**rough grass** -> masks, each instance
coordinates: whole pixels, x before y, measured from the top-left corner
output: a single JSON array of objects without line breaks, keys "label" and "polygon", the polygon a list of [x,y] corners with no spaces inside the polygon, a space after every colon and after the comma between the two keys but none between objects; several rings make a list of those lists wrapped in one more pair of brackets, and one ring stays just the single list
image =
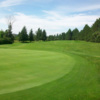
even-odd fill
[{"label": "rough grass", "polygon": [[[0,55],[4,55],[1,51],[3,50],[4,49],[10,51],[16,51],[17,48],[18,52],[23,49],[28,52],[28,51],[32,52],[37,50],[41,52],[41,51],[53,52],[56,58],[56,53],[61,54],[61,58],[62,57],[67,55],[65,64],[70,57],[71,57],[71,64],[73,64],[73,68],[67,74],[67,71],[63,70],[59,71],[58,72],[64,75],[60,77],[59,76],[61,75],[55,74],[53,75],[58,75],[59,78],[55,78],[55,80],[50,80],[50,82],[45,82],[45,84],[33,87],[32,88],[32,84],[30,88],[29,88],[18,91],[14,91],[13,93],[5,93],[0,95],[0,100],[100,100],[100,44],[98,43],[94,43],[75,41],[53,41],[49,42],[37,42],[25,44],[20,43],[16,43],[12,45],[1,45],[0,48],[1,48],[0,52],[1,52]],[[57,60],[57,63],[59,59],[62,63],[61,59],[54,58]],[[0,63],[4,62],[2,61],[1,60],[1,56],[0,57]],[[25,75],[31,74],[30,73],[30,69],[28,74],[25,73]],[[54,65],[56,71],[57,70],[59,69],[56,67]],[[10,79],[8,79],[7,83],[9,83]],[[62,69],[63,66],[62,66],[58,68],[60,68]],[[47,65],[49,65],[49,60],[48,63]],[[40,69],[41,71],[44,69]],[[51,55],[50,53],[49,57]],[[55,64],[55,62],[52,63]],[[41,76],[43,74],[42,72]],[[50,72],[49,76],[51,74]],[[4,79],[4,77],[1,78]]]}]

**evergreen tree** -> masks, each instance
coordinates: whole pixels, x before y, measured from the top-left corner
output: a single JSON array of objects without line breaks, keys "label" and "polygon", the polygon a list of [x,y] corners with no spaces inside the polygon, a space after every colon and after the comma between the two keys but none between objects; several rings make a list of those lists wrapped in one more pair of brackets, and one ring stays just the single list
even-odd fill
[{"label": "evergreen tree", "polygon": [[93,24],[91,28],[93,33],[97,31],[100,31],[100,18],[96,20],[94,24]]},{"label": "evergreen tree", "polygon": [[39,27],[36,33],[36,40],[39,41],[37,40],[42,40],[42,31]]},{"label": "evergreen tree", "polygon": [[100,31],[98,31],[92,34],[92,40],[93,42],[97,42],[100,43]]},{"label": "evergreen tree", "polygon": [[2,30],[0,30],[0,38],[3,38],[5,34],[6,33]]},{"label": "evergreen tree", "polygon": [[62,39],[60,40],[65,40],[66,38],[66,33],[64,31],[61,35]]},{"label": "evergreen tree", "polygon": [[78,40],[83,40],[83,38],[82,34],[84,33],[82,29],[79,33],[78,38]]},{"label": "evergreen tree", "polygon": [[47,37],[46,35],[46,31],[44,29],[42,35],[42,40],[45,41],[46,41]]},{"label": "evergreen tree", "polygon": [[59,40],[59,35],[57,33],[56,40]]},{"label": "evergreen tree", "polygon": [[5,34],[5,39],[6,37],[8,41],[9,39],[10,43],[13,43],[14,41],[14,37],[12,33],[12,26],[15,20],[14,16],[7,16],[7,19],[8,29],[9,30],[5,31],[6,36]]},{"label": "evergreen tree", "polygon": [[58,36],[58,40],[62,40],[62,35],[60,33]]},{"label": "evergreen tree", "polygon": [[91,32],[91,28],[86,24],[82,31],[80,33],[80,38],[81,40],[90,41],[91,39],[91,35],[92,37]]},{"label": "evergreen tree", "polygon": [[24,26],[21,31],[19,35],[19,41],[20,41],[24,42],[28,40],[28,36],[26,27]]},{"label": "evergreen tree", "polygon": [[29,33],[29,39],[30,43],[32,41],[34,41],[34,36],[32,28]]},{"label": "evergreen tree", "polygon": [[72,32],[70,28],[66,34],[66,40],[72,40]]},{"label": "evergreen tree", "polygon": [[14,41],[14,37],[12,33],[12,25],[13,24],[9,23],[8,28],[8,30],[6,30],[6,37],[10,39],[13,44]]},{"label": "evergreen tree", "polygon": [[73,33],[72,38],[72,40],[78,40],[79,31],[76,27],[72,32]]},{"label": "evergreen tree", "polygon": [[47,38],[48,41],[50,41],[54,40],[54,36],[53,35],[49,35]]}]

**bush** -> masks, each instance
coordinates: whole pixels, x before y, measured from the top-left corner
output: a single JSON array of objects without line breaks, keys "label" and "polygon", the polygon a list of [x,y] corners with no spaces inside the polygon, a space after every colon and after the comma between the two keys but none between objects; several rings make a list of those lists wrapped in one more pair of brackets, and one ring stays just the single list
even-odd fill
[{"label": "bush", "polygon": [[92,38],[92,42],[96,42],[100,43],[100,31],[96,31],[98,32],[93,33]]},{"label": "bush", "polygon": [[9,38],[1,38],[0,40],[0,44],[12,44],[14,42]]}]

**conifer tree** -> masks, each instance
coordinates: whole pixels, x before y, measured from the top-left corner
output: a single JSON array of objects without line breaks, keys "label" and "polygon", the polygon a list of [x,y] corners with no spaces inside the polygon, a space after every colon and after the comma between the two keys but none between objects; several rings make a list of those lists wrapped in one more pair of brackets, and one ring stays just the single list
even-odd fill
[{"label": "conifer tree", "polygon": [[66,40],[72,40],[72,32],[70,28],[66,34]]},{"label": "conifer tree", "polygon": [[42,31],[39,27],[36,33],[36,40],[39,41],[37,40],[42,40]]},{"label": "conifer tree", "polygon": [[14,37],[12,33],[12,25],[13,24],[9,23],[8,28],[8,30],[6,30],[5,34],[6,32],[6,37],[9,38],[12,43],[14,42]]},{"label": "conifer tree", "polygon": [[26,27],[24,26],[21,31],[19,36],[19,40],[23,42],[27,41],[28,40],[28,36]]},{"label": "conifer tree", "polygon": [[15,21],[15,17],[13,16],[7,16],[6,21],[7,19],[8,28],[6,32],[6,38],[8,38],[13,44],[14,40],[14,37],[12,33],[12,28],[13,24]]},{"label": "conifer tree", "polygon": [[91,32],[91,28],[86,24],[83,29],[80,33],[80,40],[90,41],[91,39],[91,35],[92,37]]},{"label": "conifer tree", "polygon": [[97,31],[100,31],[100,18],[96,20],[94,24],[93,24],[91,28],[93,33]]},{"label": "conifer tree", "polygon": [[78,40],[79,31],[76,27],[72,32],[73,33],[72,38],[72,40]]},{"label": "conifer tree", "polygon": [[30,43],[32,41],[34,41],[34,36],[32,28],[29,33],[29,39]]},{"label": "conifer tree", "polygon": [[65,40],[66,38],[66,33],[64,31],[61,35],[62,39],[60,40]]},{"label": "conifer tree", "polygon": [[47,31],[43,30],[42,35],[42,40],[45,41],[47,40],[46,32]]},{"label": "conifer tree", "polygon": [[96,42],[100,43],[100,31],[96,31],[96,32],[92,34],[92,42]]}]

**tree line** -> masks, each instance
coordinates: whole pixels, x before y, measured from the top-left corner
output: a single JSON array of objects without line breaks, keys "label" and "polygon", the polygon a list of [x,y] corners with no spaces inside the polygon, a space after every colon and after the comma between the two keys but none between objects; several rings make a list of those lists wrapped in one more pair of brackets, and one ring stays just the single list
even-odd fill
[{"label": "tree line", "polygon": [[8,30],[3,31],[2,29],[0,32],[0,44],[12,44],[14,41],[14,37],[12,33],[12,27],[11,22],[8,26]]},{"label": "tree line", "polygon": [[96,42],[100,43],[100,18],[96,20],[94,24],[90,27],[88,27],[90,26],[86,24],[82,30],[80,31],[76,28],[73,30],[70,29],[66,32],[60,33],[62,34],[53,35],[49,35],[48,37],[48,41],[57,40],[81,40],[85,41]]},{"label": "tree line", "polygon": [[11,32],[12,29],[10,28],[11,26],[11,24],[9,28],[8,26],[8,30],[5,31],[1,30],[0,33],[0,44],[11,44],[15,41],[13,40],[17,40],[24,43],[24,42],[28,42],[31,41],[29,42],[36,41],[41,41],[39,40],[46,41],[47,39],[47,35],[46,31],[39,28],[38,29],[34,35],[32,28],[28,34],[27,30],[28,29],[24,26],[21,31],[20,31],[18,35],[16,34],[12,34],[12,30]]},{"label": "tree line", "polygon": [[10,22],[8,25],[8,29],[5,31],[1,30],[0,33],[0,44],[9,44],[14,43],[14,40],[19,40],[20,42],[24,42],[31,41],[29,42],[36,41],[41,41],[39,40],[45,41],[60,40],[80,40],[84,41],[99,42],[100,44],[100,18],[96,20],[94,24],[90,27],[90,26],[86,24],[82,30],[80,31],[76,28],[73,30],[70,29],[66,32],[64,32],[60,34],[54,35],[49,35],[48,37],[45,29],[43,30],[39,28],[37,30],[34,34],[32,28],[28,34],[27,30],[28,29],[24,26],[21,31],[20,31],[18,35],[16,34],[12,34],[12,25]]},{"label": "tree line", "polygon": [[33,41],[37,40],[38,42],[39,40],[46,41],[47,40],[47,36],[46,31],[39,28],[38,29],[36,32],[36,34],[34,34],[32,29],[30,30],[29,35],[28,35],[26,27],[24,26],[21,31],[20,33],[19,31],[18,37],[19,41],[23,42],[28,41],[32,42]]}]

